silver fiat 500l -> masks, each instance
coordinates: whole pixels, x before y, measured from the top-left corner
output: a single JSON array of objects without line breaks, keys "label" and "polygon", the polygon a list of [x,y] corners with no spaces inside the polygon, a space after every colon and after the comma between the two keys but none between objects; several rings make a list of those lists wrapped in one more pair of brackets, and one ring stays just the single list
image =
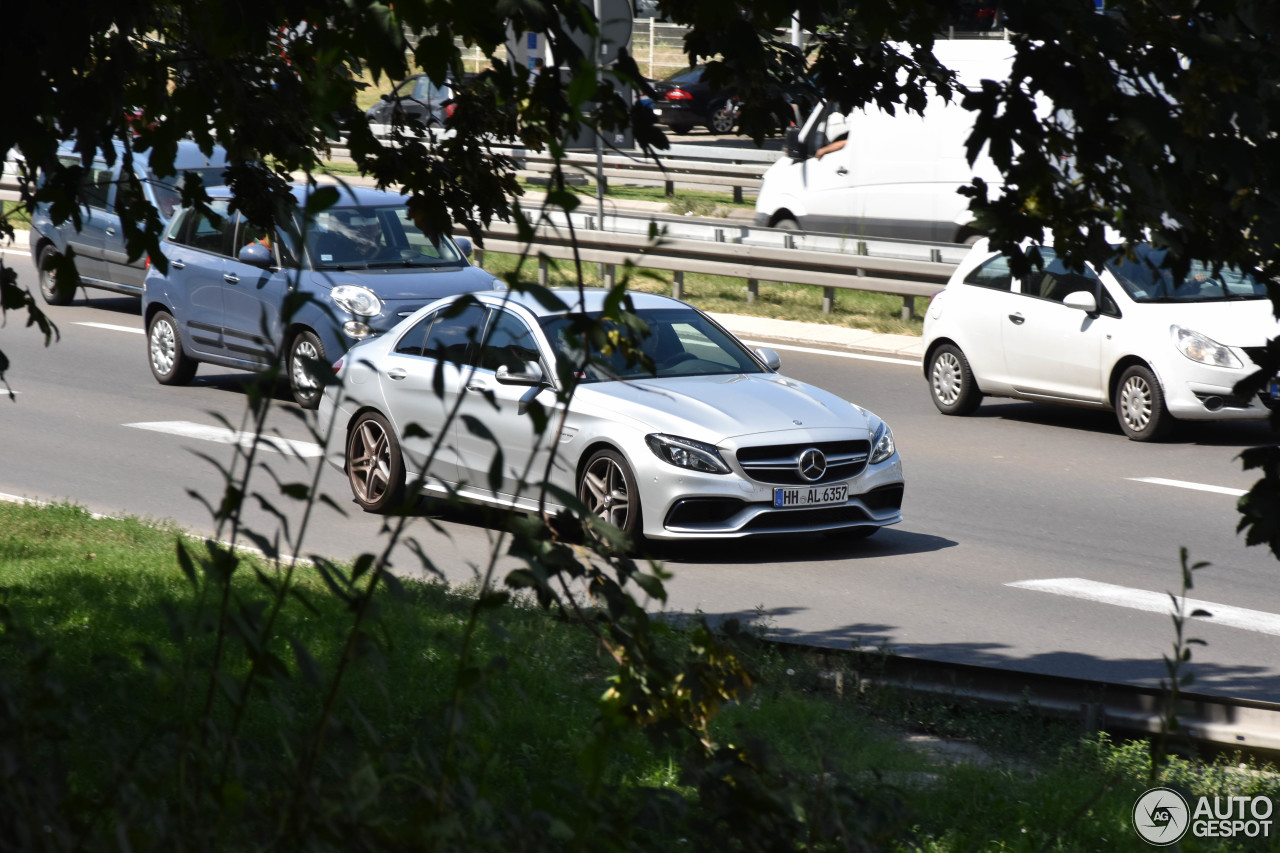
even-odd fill
[{"label": "silver fiat 500l", "polygon": [[[575,341],[574,320],[582,315],[599,317],[605,291],[556,291],[564,307],[549,308],[527,294],[477,292],[464,307],[449,298],[425,307],[386,333],[356,345],[334,366],[340,383],[326,389],[319,411],[321,427],[329,430],[328,460],[347,474],[356,502],[369,512],[386,511],[400,502],[407,482],[421,482],[424,493],[456,493],[469,500],[536,511],[542,497],[553,512],[561,508],[537,486],[546,481],[578,496],[593,512],[639,539],[733,538],[756,534],[827,532],[860,538],[901,520],[904,476],[891,429],[878,416],[837,396],[779,374],[776,352],[750,349],[700,311],[680,301],[649,294],[631,293],[635,312],[649,328],[639,345],[647,359],[628,359],[615,350],[588,363]],[[559,411],[555,391],[566,374],[580,380],[566,412]],[[550,412],[549,429],[540,436],[529,413],[535,401]],[[496,447],[502,448],[501,466],[494,466]]]}]

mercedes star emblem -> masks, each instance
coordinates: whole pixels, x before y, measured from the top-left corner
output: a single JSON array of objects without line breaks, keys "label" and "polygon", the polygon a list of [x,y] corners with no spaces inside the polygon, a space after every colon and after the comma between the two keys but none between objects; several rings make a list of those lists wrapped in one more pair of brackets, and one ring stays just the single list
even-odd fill
[{"label": "mercedes star emblem", "polygon": [[825,456],[821,451],[815,448],[811,448],[804,451],[800,456],[798,462],[798,470],[801,477],[810,482],[818,481],[825,473],[827,465]]}]

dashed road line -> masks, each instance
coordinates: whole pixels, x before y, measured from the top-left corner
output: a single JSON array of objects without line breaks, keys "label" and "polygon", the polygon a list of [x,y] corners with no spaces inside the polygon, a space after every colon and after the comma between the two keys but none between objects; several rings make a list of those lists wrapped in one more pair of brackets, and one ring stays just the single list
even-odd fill
[{"label": "dashed road line", "polygon": [[1151,478],[1126,478],[1132,481],[1208,492],[1236,496],[1242,496],[1248,494],[1247,490],[1176,480],[1150,477]]},{"label": "dashed road line", "polygon": [[223,444],[234,445],[247,449],[257,441],[262,449],[300,458],[313,458],[323,455],[323,447],[317,443],[301,441],[272,436],[249,433],[183,421],[168,421],[164,422],[142,422],[126,424],[124,426]]},{"label": "dashed road line", "polygon": [[74,324],[88,327],[139,334],[145,334],[144,330],[136,328],[104,323],[84,321],[74,323]]},{"label": "dashed road line", "polygon": [[[1010,587],[1042,592],[1142,611],[1171,615],[1175,611],[1170,593],[1160,593],[1079,578],[1058,578],[1008,583]],[[1280,615],[1201,600],[1187,598],[1182,600],[1185,614],[1189,615],[1197,610],[1205,611],[1211,615],[1193,617],[1198,621],[1272,635],[1280,637]]]}]

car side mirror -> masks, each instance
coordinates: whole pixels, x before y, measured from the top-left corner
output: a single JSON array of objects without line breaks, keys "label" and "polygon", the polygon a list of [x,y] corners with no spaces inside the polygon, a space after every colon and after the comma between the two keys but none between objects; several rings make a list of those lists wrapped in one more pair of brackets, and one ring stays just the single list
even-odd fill
[{"label": "car side mirror", "polygon": [[500,365],[495,372],[495,379],[500,384],[515,386],[536,387],[546,384],[545,375],[537,362],[526,362],[518,372],[511,371],[507,365]]},{"label": "car side mirror", "polygon": [[775,371],[780,370],[780,358],[777,352],[769,348],[756,348],[755,353],[766,366]]},{"label": "car side mirror", "polygon": [[792,127],[787,130],[784,137],[783,152],[794,161],[802,161],[808,158],[809,154],[807,144],[800,138],[800,128],[796,127]]},{"label": "car side mirror", "polygon": [[1077,309],[1089,314],[1096,314],[1098,310],[1097,302],[1092,292],[1085,290],[1079,290],[1069,293],[1064,297],[1063,302],[1065,306]]},{"label": "car side mirror", "polygon": [[471,258],[473,247],[471,240],[465,237],[455,237],[454,241],[465,257]]},{"label": "car side mirror", "polygon": [[274,257],[272,251],[267,247],[255,241],[241,248],[237,256],[239,262],[262,269],[268,269],[274,265]]}]

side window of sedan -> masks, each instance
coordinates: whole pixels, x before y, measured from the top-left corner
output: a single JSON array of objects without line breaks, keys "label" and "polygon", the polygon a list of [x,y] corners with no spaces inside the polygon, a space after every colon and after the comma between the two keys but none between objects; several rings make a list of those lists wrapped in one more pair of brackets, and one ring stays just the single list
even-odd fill
[{"label": "side window of sedan", "polygon": [[422,357],[429,331],[439,315],[439,311],[429,315],[417,323],[406,332],[396,344],[394,350],[396,354]]},{"label": "side window of sedan", "polygon": [[423,353],[427,357],[462,365],[468,364],[483,331],[487,312],[486,307],[476,304],[470,304],[458,316],[445,316],[450,309],[443,309],[429,331]]},{"label": "side window of sedan", "polygon": [[478,366],[483,369],[494,370],[503,365],[514,371],[521,369],[526,362],[540,360],[535,338],[527,325],[514,315],[506,311],[495,311],[482,348]]}]

